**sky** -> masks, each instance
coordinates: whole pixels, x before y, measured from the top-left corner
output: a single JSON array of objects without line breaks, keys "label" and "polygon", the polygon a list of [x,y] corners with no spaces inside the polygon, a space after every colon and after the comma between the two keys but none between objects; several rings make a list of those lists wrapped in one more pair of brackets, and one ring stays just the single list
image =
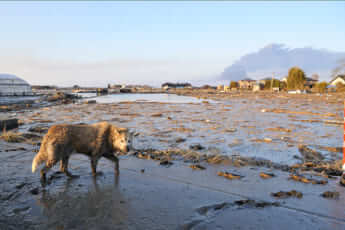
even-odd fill
[{"label": "sky", "polygon": [[67,1],[53,2],[0,2],[0,73],[14,74],[33,84],[44,84],[66,86],[77,84],[81,86],[105,86],[109,83],[114,84],[148,84],[157,86],[167,81],[180,82],[189,81],[197,85],[215,81],[225,68],[244,55],[258,50],[272,43],[282,43],[291,48],[310,47],[345,52],[345,2],[299,2],[295,1],[285,2],[268,1],[264,2],[236,2],[232,1],[212,2],[199,1],[183,2],[172,1],[124,2],[109,1],[103,2],[71,2]]}]

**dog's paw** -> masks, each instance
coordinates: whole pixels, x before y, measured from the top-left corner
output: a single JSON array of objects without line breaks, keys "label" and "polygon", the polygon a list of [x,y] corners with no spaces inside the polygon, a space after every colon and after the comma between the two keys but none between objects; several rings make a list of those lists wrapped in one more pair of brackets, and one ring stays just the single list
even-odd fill
[{"label": "dog's paw", "polygon": [[102,176],[105,174],[101,171],[96,172],[98,173],[93,174],[94,177]]}]

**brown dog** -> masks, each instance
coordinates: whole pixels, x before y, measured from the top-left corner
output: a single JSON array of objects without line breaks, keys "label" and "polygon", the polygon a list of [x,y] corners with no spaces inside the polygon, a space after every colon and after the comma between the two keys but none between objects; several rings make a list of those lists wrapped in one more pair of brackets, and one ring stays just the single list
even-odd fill
[{"label": "brown dog", "polygon": [[35,172],[38,166],[43,163],[46,163],[43,169],[41,169],[41,181],[44,185],[46,181],[46,173],[59,161],[61,162],[60,166],[60,170],[65,173],[69,177],[74,177],[68,170],[68,162],[69,158],[73,152],[83,153],[91,158],[91,167],[93,175],[96,176],[96,169],[99,158],[104,157],[114,162],[115,164],[115,173],[119,174],[119,159],[113,154],[116,152],[127,152],[131,146],[132,138],[132,134],[125,128],[118,128],[106,122],[102,122],[91,125],[69,125],[65,124],[52,126],[44,137],[39,151],[34,158],[32,164],[32,172]]}]

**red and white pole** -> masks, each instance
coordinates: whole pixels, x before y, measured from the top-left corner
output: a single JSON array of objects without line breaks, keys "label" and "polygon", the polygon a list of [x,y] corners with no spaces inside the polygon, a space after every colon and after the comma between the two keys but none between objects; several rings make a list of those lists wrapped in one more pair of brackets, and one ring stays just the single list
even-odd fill
[{"label": "red and white pole", "polygon": [[342,168],[345,173],[345,100],[344,102],[344,133],[343,140],[344,138],[343,145],[343,155]]}]

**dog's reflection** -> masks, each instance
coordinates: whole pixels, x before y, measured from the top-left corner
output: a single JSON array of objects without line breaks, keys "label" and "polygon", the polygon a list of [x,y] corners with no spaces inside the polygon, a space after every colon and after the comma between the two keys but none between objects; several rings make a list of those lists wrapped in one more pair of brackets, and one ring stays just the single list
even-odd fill
[{"label": "dog's reflection", "polygon": [[[124,229],[130,212],[130,207],[128,202],[122,194],[119,188],[113,185],[101,185],[97,183],[97,179],[93,179],[93,184],[87,188],[81,188],[79,183],[74,183],[74,180],[67,180],[62,191],[56,192],[52,189],[43,191],[41,196],[37,201],[39,206],[42,207],[43,223],[48,228],[79,229],[107,229],[113,227],[121,229],[122,225]],[[117,185],[119,178],[115,176],[115,185]]]}]

